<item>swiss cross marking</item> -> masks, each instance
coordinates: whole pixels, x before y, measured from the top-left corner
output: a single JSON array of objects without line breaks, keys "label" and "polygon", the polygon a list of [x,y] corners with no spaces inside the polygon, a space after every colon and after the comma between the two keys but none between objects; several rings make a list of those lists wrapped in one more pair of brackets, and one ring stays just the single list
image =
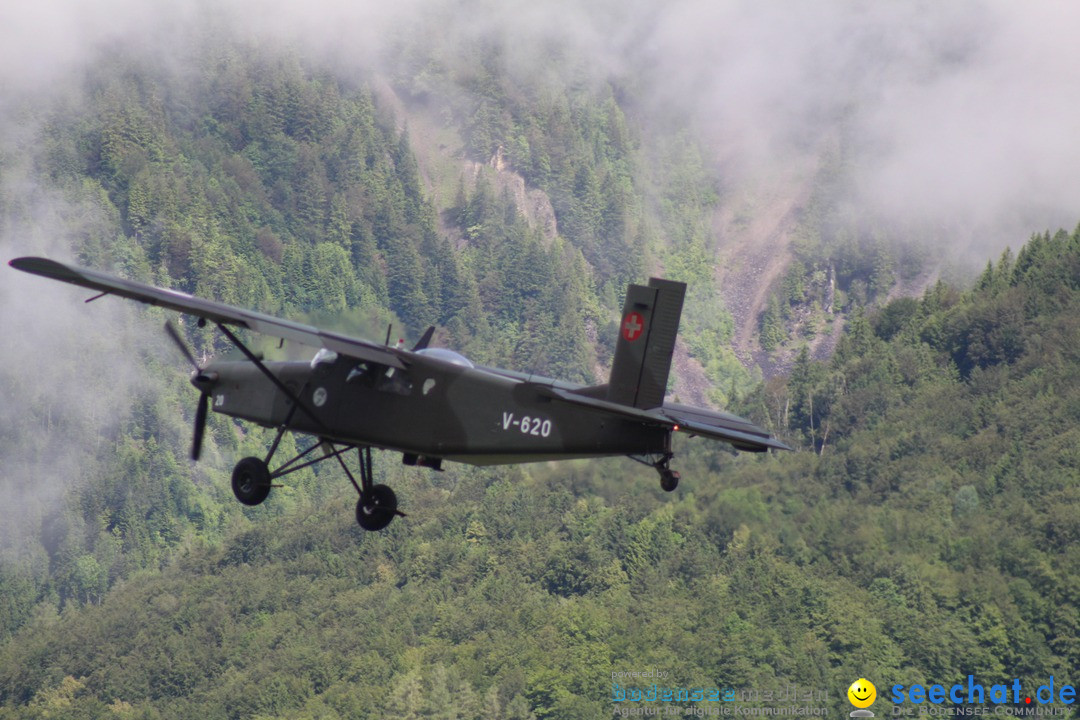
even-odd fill
[{"label": "swiss cross marking", "polygon": [[644,328],[644,322],[640,313],[632,312],[626,315],[622,324],[622,336],[628,341],[633,341],[640,337]]}]

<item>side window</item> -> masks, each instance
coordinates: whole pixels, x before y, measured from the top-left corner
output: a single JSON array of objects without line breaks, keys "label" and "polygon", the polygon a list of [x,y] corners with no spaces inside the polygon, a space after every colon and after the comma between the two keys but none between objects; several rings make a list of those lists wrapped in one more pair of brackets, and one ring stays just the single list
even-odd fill
[{"label": "side window", "polygon": [[365,362],[361,362],[352,369],[347,376],[346,383],[364,383],[370,385],[375,374],[375,372],[370,364]]},{"label": "side window", "polygon": [[349,373],[346,378],[346,383],[358,383],[373,386],[376,390],[406,396],[411,394],[413,389],[411,378],[407,372],[371,363],[360,362]]},{"label": "side window", "polygon": [[412,383],[408,373],[394,368],[388,368],[377,377],[376,384],[376,389],[382,391],[405,396],[410,395],[412,391]]}]

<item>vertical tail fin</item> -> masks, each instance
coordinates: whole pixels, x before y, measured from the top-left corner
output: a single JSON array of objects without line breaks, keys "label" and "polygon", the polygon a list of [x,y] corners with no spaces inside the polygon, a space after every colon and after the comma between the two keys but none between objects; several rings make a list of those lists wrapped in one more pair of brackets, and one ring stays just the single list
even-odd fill
[{"label": "vertical tail fin", "polygon": [[648,286],[628,285],[607,394],[608,401],[643,409],[657,407],[663,404],[686,288],[685,283],[652,278]]}]

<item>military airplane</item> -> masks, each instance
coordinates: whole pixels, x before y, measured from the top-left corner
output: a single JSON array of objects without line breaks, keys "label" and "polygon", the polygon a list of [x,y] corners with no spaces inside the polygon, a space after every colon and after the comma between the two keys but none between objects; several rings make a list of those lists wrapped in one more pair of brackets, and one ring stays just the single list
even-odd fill
[{"label": "military airplane", "polygon": [[[358,492],[356,519],[364,530],[383,530],[400,512],[394,490],[373,480],[371,448],[401,452],[404,464],[440,470],[444,461],[486,465],[623,455],[657,469],[663,490],[674,491],[681,476],[671,468],[673,433],[681,432],[727,442],[737,450],[756,452],[790,448],[750,422],[732,414],[667,402],[664,398],[686,287],[683,283],[654,278],[646,285],[628,286],[609,382],[587,387],[525,373],[480,366],[448,348],[428,347],[435,329],[430,327],[413,348],[380,344],[44,258],[22,257],[8,263],[18,270],[89,288],[103,295],[114,295],[196,316],[201,327],[210,321],[247,359],[217,360],[200,366],[170,321],[165,329],[194,368],[190,381],[201,393],[195,417],[191,458],[198,460],[209,410],[277,430],[266,457],[244,457],[235,465],[231,486],[238,501],[252,507],[264,501],[280,477],[334,457]],[[264,361],[242,342],[231,328],[241,328],[318,349],[310,361]],[[312,435],[319,441],[275,469],[270,467],[285,431]],[[359,483],[342,458],[352,449],[359,455]]]}]

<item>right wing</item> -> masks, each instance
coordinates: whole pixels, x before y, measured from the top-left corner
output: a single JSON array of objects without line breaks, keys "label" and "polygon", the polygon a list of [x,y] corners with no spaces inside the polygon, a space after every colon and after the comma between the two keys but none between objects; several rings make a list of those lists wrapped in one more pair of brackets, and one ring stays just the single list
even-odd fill
[{"label": "right wing", "polygon": [[160,288],[99,272],[38,257],[22,257],[10,261],[9,265],[19,270],[68,283],[201,317],[220,325],[233,325],[271,336],[289,340],[313,347],[322,347],[340,354],[381,365],[402,369],[406,366],[400,354],[393,348],[319,329],[311,326],[280,319],[271,316],[192,296],[178,291]]}]

